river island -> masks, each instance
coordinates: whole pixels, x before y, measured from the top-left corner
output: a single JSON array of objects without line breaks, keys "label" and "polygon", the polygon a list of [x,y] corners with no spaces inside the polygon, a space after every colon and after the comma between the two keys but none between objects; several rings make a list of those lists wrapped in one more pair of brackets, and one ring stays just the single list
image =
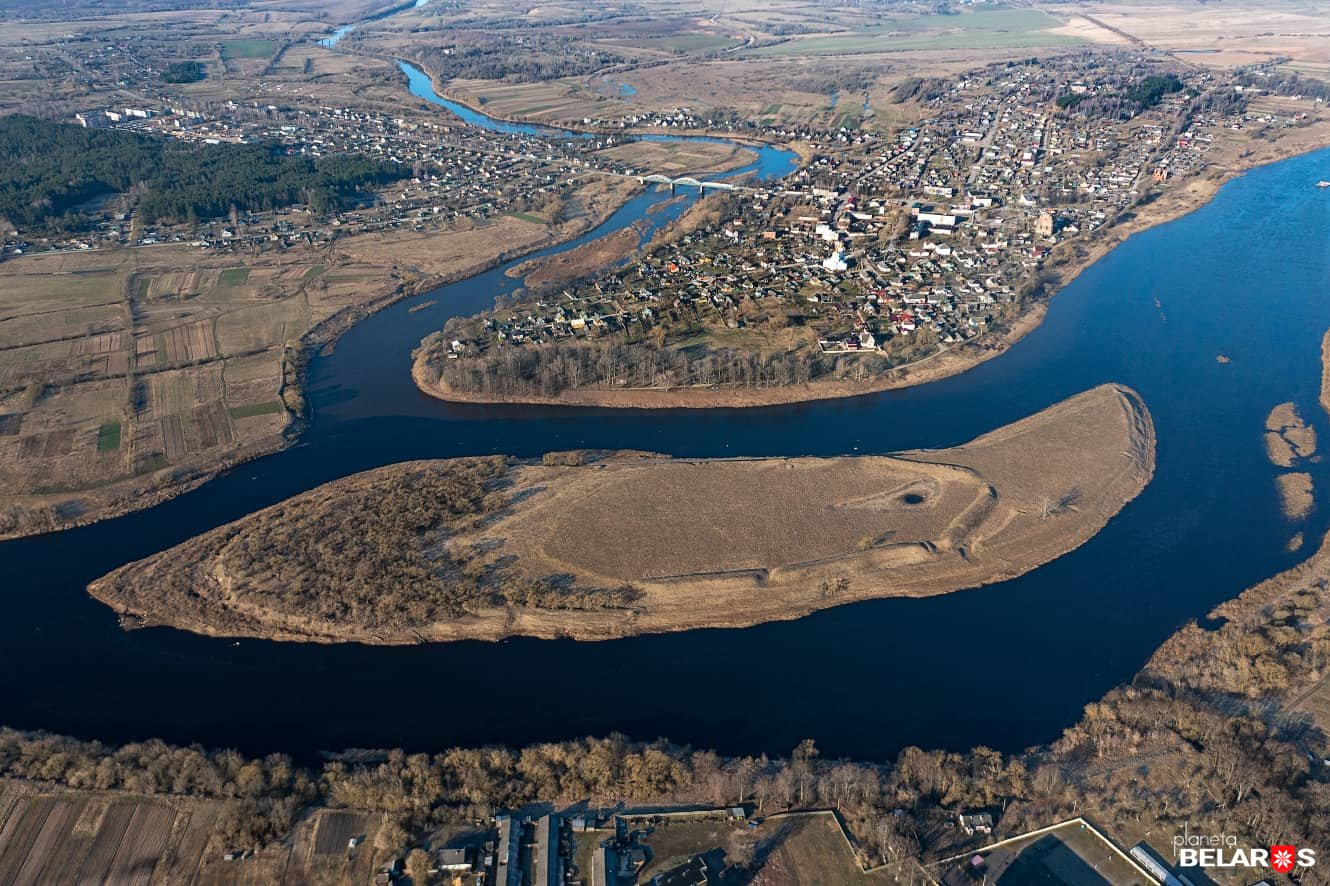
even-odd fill
[{"label": "river island", "polygon": [[481,457],[399,464],[339,479],[93,581],[89,592],[137,625],[162,624],[206,634],[326,642],[390,644],[529,636],[591,640],[710,627],[736,627],[799,617],[823,608],[864,599],[939,594],[1012,579],[1085,543],[1146,486],[1153,472],[1155,433],[1147,408],[1132,390],[1105,384],[952,449],[829,458],[677,459],[639,453],[551,453],[538,462]]}]

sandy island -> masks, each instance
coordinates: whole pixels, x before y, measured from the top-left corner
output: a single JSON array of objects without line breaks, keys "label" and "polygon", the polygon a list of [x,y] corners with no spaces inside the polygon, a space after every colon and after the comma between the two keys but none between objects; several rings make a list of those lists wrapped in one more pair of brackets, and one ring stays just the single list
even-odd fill
[{"label": "sandy island", "polygon": [[[89,592],[136,624],[162,624],[206,634],[308,641],[395,644],[529,635],[594,640],[705,627],[738,627],[791,618],[843,603],[874,598],[934,595],[1011,579],[1084,544],[1143,489],[1154,471],[1155,432],[1144,403],[1128,388],[1106,384],[952,449],[857,457],[688,460],[630,454],[597,457],[547,456],[540,464],[477,459],[406,463],[343,478],[93,581]],[[344,546],[372,533],[389,535],[376,542],[393,562],[358,569]],[[423,602],[437,597],[455,608],[446,618]],[[290,551],[310,553],[293,567]],[[367,526],[355,514],[380,514]]]}]

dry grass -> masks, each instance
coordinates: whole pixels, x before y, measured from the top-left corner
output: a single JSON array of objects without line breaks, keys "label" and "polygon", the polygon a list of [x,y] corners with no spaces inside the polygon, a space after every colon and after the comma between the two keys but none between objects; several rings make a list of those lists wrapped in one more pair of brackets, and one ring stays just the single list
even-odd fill
[{"label": "dry grass", "polygon": [[1282,511],[1286,519],[1299,522],[1309,516],[1314,506],[1313,483],[1310,474],[1302,472],[1292,472],[1279,475],[1276,479],[1276,486],[1280,498]]},{"label": "dry grass", "polygon": [[697,141],[675,142],[670,143],[662,142],[640,141],[616,146],[599,152],[600,156],[636,169],[662,173],[675,177],[719,172],[743,166],[754,161],[757,157],[751,150],[730,145]]},{"label": "dry grass", "polygon": [[[125,614],[202,633],[309,640],[390,643],[530,635],[594,639],[795,618],[820,608],[868,598],[937,594],[1012,578],[1088,541],[1150,479],[1154,463],[1154,432],[1144,405],[1127,389],[1105,385],[951,450],[862,457],[686,461],[627,455],[570,465],[564,458],[509,469],[501,511],[444,539],[451,562],[466,563],[469,574],[499,574],[508,583],[550,583],[562,579],[581,589],[640,588],[641,594],[630,606],[540,609],[530,605],[485,605],[444,621],[420,618],[391,632],[380,632],[352,616],[316,625],[264,602],[273,573],[253,574],[242,583],[194,580],[190,599],[161,600],[159,570],[185,569],[194,576],[218,575],[223,567],[208,537],[123,568],[90,586],[95,596]],[[308,493],[324,507],[336,509],[340,490],[389,489],[400,474],[421,468],[416,462],[357,475]],[[255,516],[215,531],[226,538],[244,538]],[[422,539],[403,536],[393,549],[420,549]],[[295,536],[285,546],[318,544]]]},{"label": "dry grass", "polygon": [[1317,445],[1316,430],[1305,422],[1292,402],[1287,402],[1274,407],[1267,418],[1265,440],[1268,457],[1275,466],[1286,468],[1292,467],[1298,459],[1309,459],[1315,455]]},{"label": "dry grass", "polygon": [[841,886],[847,884],[909,883],[915,880],[908,873],[884,870],[866,873],[861,868],[839,824],[830,812],[773,817],[765,821],[757,831],[759,854],[765,859],[752,881],[753,886]]},{"label": "dry grass", "polygon": [[636,227],[628,227],[586,243],[579,247],[542,258],[530,260],[510,269],[507,275],[521,277],[526,287],[562,286],[586,277],[627,258],[637,249],[641,236]]},{"label": "dry grass", "polygon": [[[634,614],[593,613],[558,619],[563,630],[588,637],[716,625],[739,625],[792,616],[853,599],[934,594],[1012,577],[1083,542],[1144,485],[1153,467],[1153,428],[1135,395],[1110,385],[1078,397],[953,450],[880,457],[696,461],[625,459],[583,467],[527,466],[516,471],[516,489],[529,492],[508,515],[452,543],[491,549],[493,558],[516,557],[518,572],[532,576],[570,574],[591,585],[614,586],[628,582],[646,591]],[[546,619],[539,613],[522,613],[517,625],[536,629]]]}]

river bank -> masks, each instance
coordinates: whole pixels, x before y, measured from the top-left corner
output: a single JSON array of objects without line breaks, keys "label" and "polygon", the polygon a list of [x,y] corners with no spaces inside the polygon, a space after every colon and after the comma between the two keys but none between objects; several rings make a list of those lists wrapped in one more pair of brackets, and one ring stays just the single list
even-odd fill
[{"label": "river bank", "polygon": [[962,374],[1003,353],[1038,328],[1047,312],[1047,302],[1085,271],[1132,236],[1180,218],[1207,204],[1224,184],[1249,170],[1330,146],[1330,120],[1322,120],[1282,133],[1278,140],[1233,142],[1217,150],[1218,162],[1208,170],[1169,186],[1126,211],[1114,222],[1084,237],[1060,242],[1043,269],[1053,275],[1042,296],[1014,319],[1006,329],[953,346],[864,380],[815,381],[794,386],[772,388],[677,387],[616,389],[570,388],[552,396],[524,395],[493,395],[459,391],[435,377],[421,350],[413,361],[412,378],[423,392],[444,401],[478,404],[516,404],[637,409],[668,408],[731,408],[760,407],[857,396],[917,386]]}]

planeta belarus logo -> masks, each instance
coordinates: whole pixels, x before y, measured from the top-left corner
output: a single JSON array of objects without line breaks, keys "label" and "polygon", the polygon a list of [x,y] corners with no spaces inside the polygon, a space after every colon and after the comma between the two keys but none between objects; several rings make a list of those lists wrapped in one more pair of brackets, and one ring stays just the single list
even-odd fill
[{"label": "planeta belarus logo", "polygon": [[1287,874],[1293,869],[1296,863],[1297,853],[1296,847],[1291,845],[1275,845],[1270,847],[1270,867],[1277,872]]}]

